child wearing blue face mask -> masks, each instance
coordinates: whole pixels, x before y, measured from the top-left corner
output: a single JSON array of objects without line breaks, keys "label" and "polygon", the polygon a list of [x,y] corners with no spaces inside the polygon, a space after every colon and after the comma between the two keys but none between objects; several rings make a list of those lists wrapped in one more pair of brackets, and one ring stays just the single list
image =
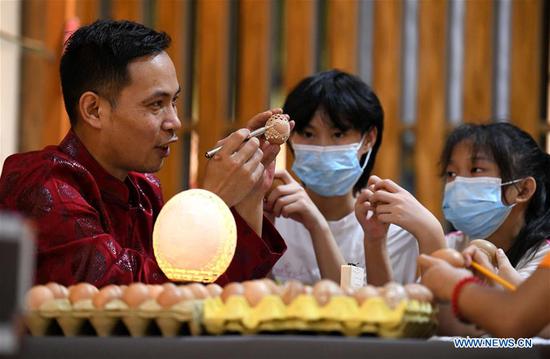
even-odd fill
[{"label": "child wearing blue face mask", "polygon": [[[373,166],[381,142],[383,130],[383,111],[380,103],[374,92],[359,78],[337,70],[318,73],[301,81],[285,100],[284,111],[297,123],[289,141],[294,157],[292,169],[301,182],[297,182],[285,171],[276,171],[275,178],[283,182],[270,193],[266,199],[264,210],[275,215],[275,226],[287,243],[287,251],[273,268],[273,276],[280,281],[293,279],[312,284],[322,278],[339,281],[341,264],[352,263],[365,268],[363,231],[354,214],[355,194],[365,186]],[[388,252],[395,279],[403,283],[414,281],[418,247],[416,241],[411,234],[397,226],[391,225],[388,231]]]},{"label": "child wearing blue face mask", "polygon": [[[442,173],[446,179],[443,207],[444,216],[459,231],[448,234],[445,239],[448,247],[457,249],[514,284],[519,284],[533,273],[542,259],[550,250],[550,156],[542,151],[529,134],[510,124],[495,123],[487,125],[463,125],[452,132],[447,141],[441,159]],[[432,216],[420,216],[416,214],[428,211],[406,191],[388,181],[374,178],[372,187],[360,195],[356,204],[360,217],[364,216],[365,211],[374,211],[374,218],[382,222],[397,223],[413,233],[418,228],[439,226]],[[480,249],[468,245],[470,239],[483,238],[499,247],[494,264]],[[377,268],[374,275],[390,280],[392,275],[387,268]],[[371,224],[371,229],[379,224]]]}]

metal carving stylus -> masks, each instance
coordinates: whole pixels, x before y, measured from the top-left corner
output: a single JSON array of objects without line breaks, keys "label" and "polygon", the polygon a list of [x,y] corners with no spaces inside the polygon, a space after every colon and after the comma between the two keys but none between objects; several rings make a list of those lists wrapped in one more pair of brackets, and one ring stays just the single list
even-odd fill
[{"label": "metal carving stylus", "polygon": [[[272,127],[270,126],[265,126],[257,129],[251,132],[245,141],[246,141],[253,137],[258,137],[264,134],[268,128]],[[210,150],[205,153],[205,157],[209,159],[211,158],[218,152],[222,149],[223,145],[220,145]]]}]

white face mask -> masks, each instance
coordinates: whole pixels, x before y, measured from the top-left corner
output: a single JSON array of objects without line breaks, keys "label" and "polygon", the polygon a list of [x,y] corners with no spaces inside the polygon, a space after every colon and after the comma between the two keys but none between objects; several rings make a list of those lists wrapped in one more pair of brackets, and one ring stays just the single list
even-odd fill
[{"label": "white face mask", "polygon": [[372,149],[368,151],[367,156],[362,166],[359,163],[358,156],[358,152],[363,144],[365,137],[363,137],[359,143],[333,146],[324,146],[293,144],[295,158],[292,169],[305,185],[308,188],[322,196],[326,197],[344,195],[350,191],[362,174],[368,163]]},{"label": "white face mask", "polygon": [[463,232],[471,238],[480,238],[485,239],[495,232],[504,222],[515,204],[511,205],[505,205],[502,201],[502,186],[516,183],[522,180],[522,179],[501,183],[501,178],[495,177],[457,177],[453,181],[446,184],[445,188],[443,204],[443,211],[446,219],[453,224],[455,228]]}]

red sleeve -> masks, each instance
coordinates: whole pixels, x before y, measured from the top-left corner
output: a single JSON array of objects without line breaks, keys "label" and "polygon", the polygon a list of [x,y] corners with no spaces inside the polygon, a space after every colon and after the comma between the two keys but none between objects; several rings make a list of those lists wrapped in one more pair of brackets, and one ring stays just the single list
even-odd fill
[{"label": "red sleeve", "polygon": [[[73,178],[69,175],[64,177],[49,176],[47,171],[42,172],[39,167],[36,172],[21,181],[0,199],[1,207],[22,213],[34,223],[37,236],[36,246],[37,258],[35,278],[37,283],[52,281],[67,285],[83,281],[99,286],[112,283],[125,284],[136,281],[151,283],[161,283],[167,280],[157,264],[152,254],[122,245],[121,238],[115,238],[109,230],[110,226],[107,220],[98,212],[103,209],[99,193],[91,193],[97,191],[85,177]],[[90,202],[79,191],[84,192]]]},{"label": "red sleeve", "polygon": [[217,284],[224,285],[230,282],[241,281],[263,278],[268,274],[273,266],[284,253],[286,249],[286,245],[283,239],[269,220],[264,215],[262,237],[258,236],[234,209],[231,209],[237,224],[237,244],[235,254],[226,272],[216,280]]},{"label": "red sleeve", "polygon": [[148,254],[131,248],[123,248],[117,238],[107,231],[108,224],[102,222],[102,218],[96,209],[87,203],[85,199],[66,183],[55,181],[47,181],[42,191],[48,191],[55,197],[61,192],[70,192],[74,191],[72,201],[63,201],[59,198],[53,198],[55,205],[44,216],[35,216],[34,219],[40,231],[38,243],[36,283],[42,283],[53,281],[67,285],[83,281],[99,286],[110,284],[126,284],[138,281],[148,283],[161,283],[167,280],[157,264],[152,254]]}]

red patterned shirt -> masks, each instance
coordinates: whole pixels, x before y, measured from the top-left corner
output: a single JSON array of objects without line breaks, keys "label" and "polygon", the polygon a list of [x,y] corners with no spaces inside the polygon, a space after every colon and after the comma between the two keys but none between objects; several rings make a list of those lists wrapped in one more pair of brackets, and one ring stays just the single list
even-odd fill
[{"label": "red patterned shirt", "polygon": [[[154,259],[151,239],[154,222],[163,204],[159,181],[154,175],[130,172],[124,182],[108,174],[91,155],[73,131],[69,132],[59,146],[49,146],[40,151],[12,155],[5,162],[0,181],[0,210],[9,210],[21,213],[33,221],[37,231],[37,247],[36,284],[53,281],[66,285],[84,281],[100,286],[112,283],[123,284],[138,281],[149,283],[160,283],[168,281]],[[234,210],[233,212],[237,225],[238,236],[236,253],[227,271],[218,280],[218,284],[264,277],[287,248],[284,241],[268,220],[264,220],[262,238],[258,236]]]}]

